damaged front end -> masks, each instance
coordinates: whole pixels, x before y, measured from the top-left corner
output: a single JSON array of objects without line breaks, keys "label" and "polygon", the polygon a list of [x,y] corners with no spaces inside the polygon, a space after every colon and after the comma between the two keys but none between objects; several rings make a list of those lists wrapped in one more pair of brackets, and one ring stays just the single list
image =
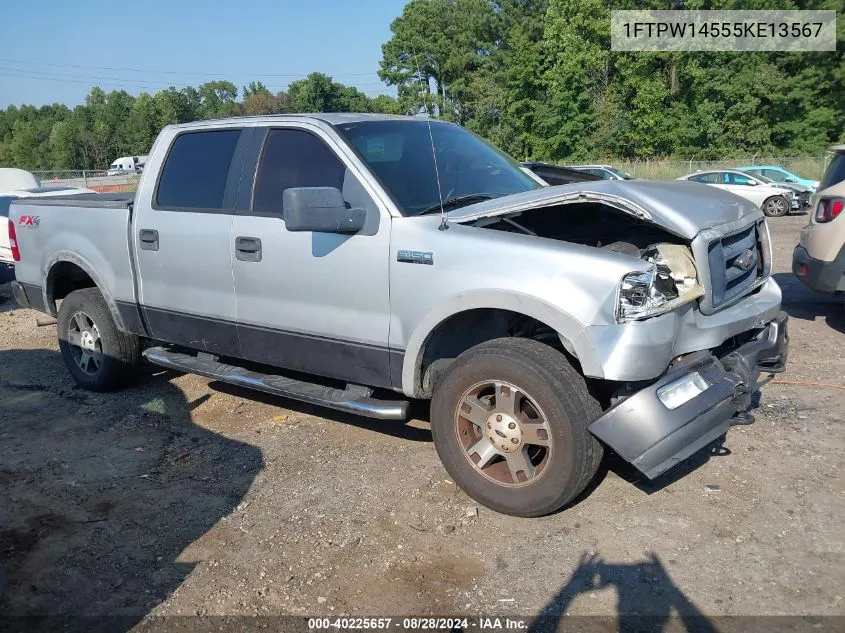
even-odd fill
[{"label": "damaged front end", "polygon": [[754,334],[748,341],[732,350],[722,353],[718,350],[694,352],[676,360],[662,376],[648,386],[621,400],[590,425],[588,430],[651,479],[656,477],[724,434],[731,425],[747,423],[747,417],[736,416],[748,409],[762,373],[771,374],[784,371],[788,351],[787,314],[782,312],[777,318]]},{"label": "damaged front end", "polygon": [[[736,196],[668,183],[631,182],[623,185],[587,184],[593,191],[574,191],[568,186],[525,195],[495,210],[492,204],[466,209],[459,221],[483,228],[519,233],[595,248],[595,270],[611,259],[600,255],[612,250],[614,265],[630,266],[629,272],[613,267],[617,293],[600,296],[582,336],[601,369],[578,358],[587,377],[602,381],[612,396],[610,408],[589,425],[588,430],[651,479],[723,435],[734,424],[748,423],[747,411],[762,374],[783,372],[788,351],[787,315],[780,311],[780,290],[770,276],[767,233],[761,212]],[[623,262],[616,254],[632,257]]]}]

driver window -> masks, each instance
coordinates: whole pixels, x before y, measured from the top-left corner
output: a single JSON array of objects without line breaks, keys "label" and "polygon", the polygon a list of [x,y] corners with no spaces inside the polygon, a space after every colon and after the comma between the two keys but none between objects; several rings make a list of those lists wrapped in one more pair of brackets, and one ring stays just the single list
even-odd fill
[{"label": "driver window", "polygon": [[256,212],[282,214],[282,196],[285,189],[293,187],[332,187],[340,190],[348,208],[374,208],[372,199],[357,179],[343,164],[328,145],[312,133],[298,129],[270,129],[267,135],[258,165],[253,193],[252,210]]}]

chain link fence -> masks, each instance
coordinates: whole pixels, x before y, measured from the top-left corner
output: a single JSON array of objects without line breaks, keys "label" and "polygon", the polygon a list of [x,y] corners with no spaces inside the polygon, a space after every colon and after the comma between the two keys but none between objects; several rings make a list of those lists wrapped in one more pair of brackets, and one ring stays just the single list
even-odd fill
[{"label": "chain link fence", "polygon": [[764,166],[780,166],[804,178],[815,180],[821,179],[830,158],[826,155],[815,157],[790,157],[770,158],[760,157],[713,160],[677,160],[636,160],[632,161],[618,160],[598,160],[593,163],[584,162],[583,164],[610,164],[638,178],[661,180],[674,179],[694,172],[718,169],[730,169],[735,167],[757,165]]},{"label": "chain link fence", "polygon": [[53,186],[57,185],[90,189],[101,192],[135,191],[137,184],[140,176],[136,174],[125,174],[109,176],[107,170],[43,170],[32,172],[39,180],[43,186]]}]

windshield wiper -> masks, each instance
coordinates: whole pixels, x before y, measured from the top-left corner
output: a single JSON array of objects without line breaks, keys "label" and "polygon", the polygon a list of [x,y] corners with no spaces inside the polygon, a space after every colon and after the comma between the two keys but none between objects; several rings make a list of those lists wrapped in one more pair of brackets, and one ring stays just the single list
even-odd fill
[{"label": "windshield wiper", "polygon": [[[498,194],[476,193],[454,197],[443,201],[442,206],[443,210],[452,209],[476,202],[487,200],[498,197]],[[417,215],[423,215],[435,212],[440,212],[441,208],[441,204],[439,203],[426,208]]]}]

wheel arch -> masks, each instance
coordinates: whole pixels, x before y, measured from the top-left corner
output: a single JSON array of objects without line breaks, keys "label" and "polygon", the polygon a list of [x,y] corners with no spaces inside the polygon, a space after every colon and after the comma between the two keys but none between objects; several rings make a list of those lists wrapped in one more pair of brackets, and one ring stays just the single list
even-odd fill
[{"label": "wheel arch", "polygon": [[569,314],[539,299],[525,295],[482,291],[474,295],[466,294],[434,309],[417,325],[409,339],[405,352],[402,371],[402,391],[411,398],[429,398],[438,375],[461,353],[474,346],[495,338],[520,335],[511,330],[512,326],[543,328],[554,334],[554,340],[548,340],[552,344],[561,347],[579,364],[586,375],[602,377],[602,368],[595,350],[585,333],[584,326]]},{"label": "wheel arch", "polygon": [[73,291],[85,288],[96,288],[103,297],[116,326],[121,330],[125,328],[116,304],[113,298],[107,290],[107,286],[92,264],[84,258],[70,251],[59,251],[45,264],[46,274],[42,292],[45,307],[51,316],[56,317],[57,313],[56,301],[64,298]]}]

